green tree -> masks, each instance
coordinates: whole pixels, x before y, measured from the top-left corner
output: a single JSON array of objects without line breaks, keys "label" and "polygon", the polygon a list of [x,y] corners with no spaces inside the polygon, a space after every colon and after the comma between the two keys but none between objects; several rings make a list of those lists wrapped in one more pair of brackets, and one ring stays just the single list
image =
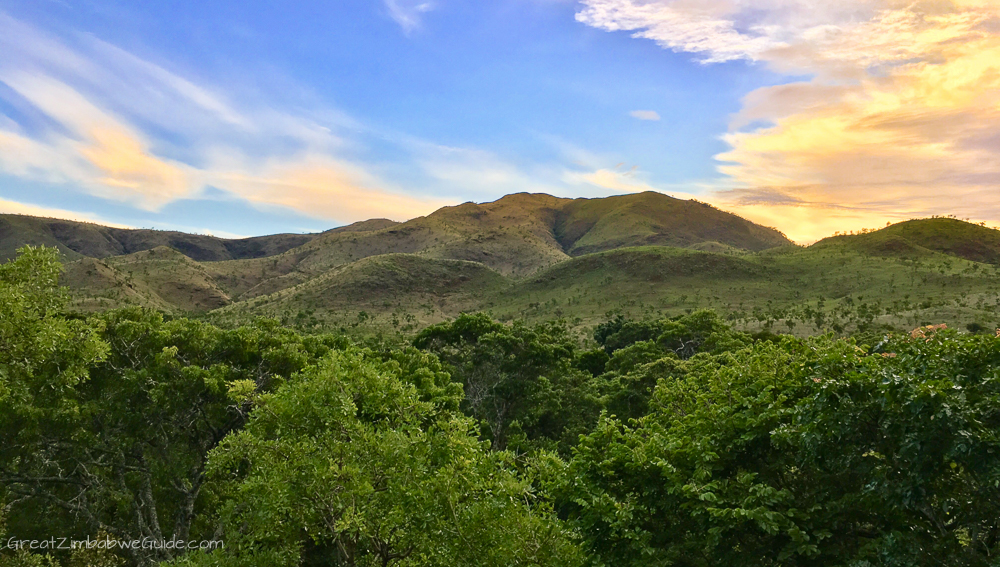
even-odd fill
[{"label": "green tree", "polygon": [[189,555],[177,565],[255,565],[263,567],[289,565],[412,566],[574,565],[580,557],[571,537],[533,491],[532,483],[513,470],[511,454],[489,451],[475,438],[473,421],[425,398],[405,375],[414,370],[386,361],[369,351],[353,350],[337,353],[272,394],[260,395],[248,427],[229,436],[211,455],[210,475],[220,483],[224,498],[220,513],[225,549]]},{"label": "green tree", "polygon": [[[83,537],[103,532],[121,540],[186,538],[206,534],[198,517],[212,503],[213,495],[205,492],[205,462],[209,449],[244,424],[249,403],[234,394],[267,391],[346,342],[333,336],[302,337],[269,321],[225,331],[204,323],[181,319],[167,321],[159,314],[135,308],[110,312],[86,321],[59,313],[64,296],[57,288],[58,262],[53,251],[29,251],[1,270],[0,337],[6,348],[0,350],[3,397],[0,401],[0,488],[7,503],[9,532],[33,539],[64,536]],[[173,549],[129,549],[129,561],[144,566],[173,557]]]},{"label": "green tree", "polygon": [[653,341],[663,349],[674,353],[681,358],[688,358],[699,352],[719,352],[740,348],[749,343],[749,336],[735,331],[712,310],[701,310],[689,314],[668,319],[660,319],[640,321],[628,321],[619,316],[615,319],[599,325],[595,333],[595,340],[612,356],[618,350],[640,342]]},{"label": "green tree", "polygon": [[503,450],[514,440],[513,448],[532,448],[543,447],[567,451],[579,435],[589,430],[600,411],[599,393],[592,375],[575,367],[576,345],[563,324],[545,323],[533,326],[517,321],[508,326],[494,321],[488,314],[463,314],[452,322],[431,326],[419,334],[414,342],[417,347],[437,354],[446,365],[453,377],[463,385],[465,394],[462,410],[483,423],[483,436],[492,442],[494,449]]},{"label": "green tree", "polygon": [[[0,266],[0,513],[10,535],[16,535],[18,528],[25,527],[16,513],[29,500],[46,502],[33,485],[25,483],[29,461],[38,462],[45,458],[37,454],[39,438],[68,431],[79,418],[83,407],[75,391],[88,380],[90,367],[107,356],[108,346],[100,337],[101,325],[64,317],[62,311],[68,296],[57,286],[61,267],[55,248],[21,248],[17,258]],[[43,564],[43,558],[22,553],[11,554],[0,550],[0,561]],[[51,521],[43,516],[39,521],[29,523],[29,528],[51,525]]]},{"label": "green tree", "polygon": [[757,343],[751,348],[713,356],[701,354],[691,358],[683,372],[660,380],[650,401],[650,414],[629,425],[607,418],[581,442],[552,491],[559,495],[560,511],[583,532],[595,564],[725,566],[776,565],[996,565],[1000,532],[1000,409],[1000,340],[993,337],[969,337],[935,329],[920,336],[890,339],[873,354],[849,341],[826,338]]}]

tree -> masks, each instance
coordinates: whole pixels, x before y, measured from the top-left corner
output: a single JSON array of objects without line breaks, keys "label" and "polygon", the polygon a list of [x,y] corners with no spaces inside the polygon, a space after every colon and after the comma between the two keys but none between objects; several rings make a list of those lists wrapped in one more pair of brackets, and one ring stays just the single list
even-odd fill
[{"label": "tree", "polygon": [[[6,503],[9,532],[41,539],[50,536],[91,537],[102,531],[119,540],[187,538],[207,528],[197,520],[213,496],[205,493],[205,460],[209,450],[245,422],[248,405],[231,393],[268,391],[346,341],[332,336],[302,337],[268,320],[230,331],[186,319],[167,321],[159,314],[136,308],[110,312],[86,321],[59,313],[65,296],[57,287],[58,262],[54,252],[27,250],[13,263],[0,268],[0,342],[0,372],[4,394],[0,401],[0,483]],[[145,566],[174,557],[174,549],[128,549],[130,562]]]},{"label": "tree", "polygon": [[757,343],[751,348],[713,356],[701,354],[690,359],[685,373],[660,380],[650,402],[650,413],[630,426],[607,417],[579,444],[553,492],[559,496],[560,512],[582,531],[595,562],[625,566],[670,565],[995,565],[1000,529],[1000,385],[995,372],[1000,363],[1000,338],[961,336],[937,327],[885,341],[873,354],[849,341],[828,338]]},{"label": "tree", "polygon": [[426,399],[405,375],[413,370],[382,360],[369,350],[338,352],[272,394],[258,395],[248,427],[229,436],[210,456],[210,476],[221,485],[222,504],[219,516],[226,544],[223,550],[195,553],[175,565],[254,565],[262,567],[292,565],[411,566],[574,565],[580,557],[571,537],[533,491],[531,482],[514,471],[510,453],[490,452],[475,436],[473,421]]},{"label": "tree", "polygon": [[520,321],[507,326],[495,321],[487,314],[464,314],[453,321],[428,327],[414,339],[414,346],[438,355],[456,380],[462,384],[465,392],[464,411],[484,424],[483,436],[491,441],[496,450],[506,449],[512,439],[517,447],[524,449],[542,447],[561,450],[566,454],[579,435],[589,430],[601,409],[593,375],[574,366],[576,346],[565,327],[557,322],[530,326]]},{"label": "tree", "polygon": [[749,343],[749,338],[746,334],[733,331],[729,325],[713,311],[701,310],[689,314],[668,319],[637,321],[628,321],[619,316],[615,319],[599,325],[595,333],[595,340],[602,345],[607,353],[613,357],[615,351],[640,342],[653,341],[663,349],[674,353],[680,358],[688,358],[699,352],[718,352],[739,348]]},{"label": "tree", "polygon": [[[28,462],[45,461],[37,452],[37,439],[45,435],[65,433],[80,419],[81,403],[75,391],[88,380],[90,366],[107,357],[108,347],[100,338],[101,325],[63,317],[61,311],[68,297],[57,285],[61,267],[56,249],[26,247],[19,250],[17,258],[0,266],[0,514],[6,522],[8,530],[17,530],[24,526],[16,512],[30,502],[47,501],[43,491],[28,481]],[[44,516],[36,523],[28,523],[30,527],[52,525]],[[47,477],[49,473],[40,471],[38,476]]]}]

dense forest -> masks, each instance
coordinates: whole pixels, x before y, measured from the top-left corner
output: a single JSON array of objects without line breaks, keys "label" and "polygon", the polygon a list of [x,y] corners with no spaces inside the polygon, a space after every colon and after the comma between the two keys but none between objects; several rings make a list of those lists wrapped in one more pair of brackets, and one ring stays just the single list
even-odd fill
[{"label": "dense forest", "polygon": [[[702,309],[667,318],[608,317],[584,340],[563,321],[498,321],[488,313],[470,313],[408,333],[367,337],[290,328],[268,318],[226,327],[134,306],[84,316],[67,310],[68,293],[58,285],[61,265],[53,248],[26,248],[0,268],[0,566],[94,567],[167,565],[328,566],[829,566],[1000,565],[1000,331],[929,324],[914,328],[809,337],[736,331],[725,315]],[[61,539],[126,542],[223,542],[218,546],[126,545],[62,549]]]}]

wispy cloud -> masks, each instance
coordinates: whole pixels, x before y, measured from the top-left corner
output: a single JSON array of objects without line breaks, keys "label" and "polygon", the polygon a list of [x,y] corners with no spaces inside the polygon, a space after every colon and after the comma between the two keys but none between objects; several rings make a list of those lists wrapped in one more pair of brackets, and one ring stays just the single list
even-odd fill
[{"label": "wispy cloud", "polygon": [[[645,192],[650,191],[661,192],[680,199],[692,199],[701,197],[680,189],[660,185],[654,186],[644,179],[646,176],[637,165],[628,166],[624,163],[620,163],[610,168],[601,168],[591,171],[565,171],[562,177],[563,181],[571,186],[576,187],[579,194],[579,187],[588,185],[605,189],[621,194]],[[690,188],[687,184],[684,188]]]},{"label": "wispy cloud", "polygon": [[725,5],[720,2],[683,1],[673,2],[638,2],[631,0],[582,0],[585,8],[576,14],[577,20],[588,25],[608,31],[633,31],[633,37],[651,39],[668,49],[702,54],[704,62],[718,62],[745,58],[752,59],[762,52],[780,45],[773,39],[761,34],[740,30],[734,21],[726,17]]},{"label": "wispy cloud", "polygon": [[90,36],[60,40],[0,12],[0,83],[7,91],[0,93],[19,113],[0,117],[0,173],[41,181],[71,185],[97,197],[129,203],[152,212],[175,200],[195,198],[209,186],[228,191],[262,207],[283,206],[310,217],[345,223],[378,215],[402,220],[427,213],[452,201],[402,192],[370,172],[365,162],[343,156],[358,144],[338,134],[338,130],[356,131],[358,126],[335,111],[320,109],[310,115],[286,112],[276,107],[244,101],[238,104],[221,92],[198,84]]},{"label": "wispy cloud", "polygon": [[650,110],[637,110],[629,112],[629,115],[637,119],[647,121],[660,121],[661,117],[658,112]]},{"label": "wispy cloud", "polygon": [[423,15],[437,8],[437,3],[425,0],[384,0],[384,3],[390,17],[408,34],[420,27]]},{"label": "wispy cloud", "polygon": [[[742,59],[760,62],[776,72],[812,76],[810,80],[756,90],[745,97],[743,109],[731,120],[731,130],[722,137],[732,149],[718,156],[721,171],[744,189],[740,193],[719,192],[717,200],[754,219],[775,224],[804,242],[829,233],[831,218],[839,230],[878,226],[889,220],[944,213],[992,221],[1000,221],[1000,65],[1000,4],[991,0],[958,0],[935,2],[872,0],[831,3],[801,0],[657,1],[585,0],[577,19],[602,30],[627,30],[673,50],[690,52],[706,63]],[[764,196],[785,196],[769,202]]]},{"label": "wispy cloud", "polygon": [[418,198],[399,192],[392,192],[381,188],[382,182],[358,166],[321,155],[310,155],[294,160],[274,160],[258,165],[240,164],[230,170],[222,166],[212,172],[211,184],[226,188],[253,203],[265,206],[280,206],[299,211],[311,211],[311,215],[323,218],[357,220],[373,218],[387,218],[400,221],[427,214],[441,207],[454,204],[454,200],[429,197]]}]

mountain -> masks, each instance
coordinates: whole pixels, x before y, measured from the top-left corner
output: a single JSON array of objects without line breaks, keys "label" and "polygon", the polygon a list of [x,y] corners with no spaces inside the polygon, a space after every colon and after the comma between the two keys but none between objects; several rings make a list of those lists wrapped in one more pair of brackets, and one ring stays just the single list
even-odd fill
[{"label": "mountain", "polygon": [[[178,251],[195,261],[215,261],[272,256],[303,244],[318,236],[311,234],[281,234],[240,239],[225,239],[212,236],[143,229],[124,229],[66,220],[6,214],[0,214],[0,261],[16,256],[16,250],[25,245],[57,247],[70,261],[81,258],[104,258],[129,254],[165,246]],[[393,221],[365,221],[381,227]],[[351,226],[334,230],[349,231]]]},{"label": "mountain", "polygon": [[656,245],[686,248],[712,243],[753,251],[793,244],[778,231],[760,226],[735,215],[721,211],[705,203],[677,199],[655,192],[641,193],[600,199],[577,199],[564,205],[558,213],[553,231],[564,251],[573,256],[632,246]]},{"label": "mountain", "polygon": [[782,320],[841,325],[861,321],[913,326],[927,322],[976,322],[988,327],[1000,319],[1000,231],[951,219],[928,219],[906,222],[864,234],[831,237],[806,248],[792,245],[781,233],[701,203],[649,192],[598,199],[563,199],[547,195],[521,193],[483,204],[464,203],[404,222],[374,219],[312,235],[282,235],[236,240],[158,231],[116,229],[83,223],[0,215],[0,243],[8,254],[23,243],[57,245],[67,259],[63,282],[70,288],[76,310],[92,311],[133,304],[176,313],[203,313],[221,323],[236,323],[261,315],[324,327],[366,324],[418,327],[473,310],[488,310],[500,318],[569,318],[579,325],[590,325],[616,312],[636,317],[673,314],[708,306],[760,327]]},{"label": "mountain", "polygon": [[375,230],[329,231],[303,245],[272,257],[228,263],[216,267],[221,277],[230,279],[234,296],[255,296],[300,283],[334,268],[368,257],[386,254],[413,254],[432,259],[475,261],[507,277],[521,278],[573,257],[596,251],[653,244],[681,247],[703,247],[753,251],[793,244],[778,231],[760,226],[734,215],[694,201],[683,201],[662,194],[650,192],[599,199],[564,199],[542,194],[514,194],[486,204],[467,203],[441,209],[427,216]]}]

